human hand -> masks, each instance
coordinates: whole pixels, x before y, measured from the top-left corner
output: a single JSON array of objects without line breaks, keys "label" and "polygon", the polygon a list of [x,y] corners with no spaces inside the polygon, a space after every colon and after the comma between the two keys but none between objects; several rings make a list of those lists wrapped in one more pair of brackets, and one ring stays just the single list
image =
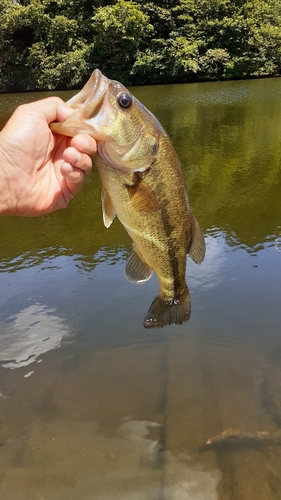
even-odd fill
[{"label": "human hand", "polygon": [[96,153],[96,143],[94,139],[87,135],[80,134],[70,138],[52,133],[48,125],[54,121],[64,121],[73,111],[59,97],[51,97],[39,101],[19,106],[0,133],[0,214],[5,215],[37,216],[46,214],[65,207],[84,184],[85,176],[90,172],[92,165],[91,157]]}]

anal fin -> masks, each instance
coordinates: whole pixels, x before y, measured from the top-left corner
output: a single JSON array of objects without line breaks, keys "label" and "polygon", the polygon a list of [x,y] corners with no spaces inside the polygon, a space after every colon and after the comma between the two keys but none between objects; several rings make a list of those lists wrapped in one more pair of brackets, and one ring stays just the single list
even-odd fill
[{"label": "anal fin", "polygon": [[205,246],[205,241],[199,225],[197,220],[193,214],[192,215],[192,239],[188,252],[189,255],[196,264],[199,265],[201,264],[205,256],[206,247]]},{"label": "anal fin", "polygon": [[150,267],[144,262],[141,259],[136,252],[134,248],[133,248],[128,258],[125,270],[125,277],[131,282],[140,284],[145,282],[149,280],[153,273]]}]

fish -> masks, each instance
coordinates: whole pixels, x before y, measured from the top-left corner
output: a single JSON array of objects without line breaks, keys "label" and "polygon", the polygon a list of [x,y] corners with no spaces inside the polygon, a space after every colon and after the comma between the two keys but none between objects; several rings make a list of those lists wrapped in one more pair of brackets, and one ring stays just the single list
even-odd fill
[{"label": "fish", "polygon": [[104,224],[108,229],[116,215],[133,241],[133,247],[126,264],[125,275],[130,282],[139,284],[148,281],[155,271],[159,282],[159,293],[153,300],[144,320],[144,328],[158,328],[173,324],[182,324],[190,318],[191,304],[189,290],[185,280],[187,253],[196,264],[200,265],[205,255],[205,243],[203,235],[189,203],[187,190],[178,156],[166,131],[155,117],[122,83],[107,78],[99,69],[95,69],[85,86],[66,103],[75,110],[64,122],[50,124],[51,132],[72,137],[79,133],[89,134],[97,141],[97,153],[93,159],[103,185],[101,198]]},{"label": "fish", "polygon": [[271,435],[268,431],[243,432],[238,429],[227,429],[220,434],[208,439],[205,445],[201,447],[201,451],[223,449],[227,450],[243,448],[256,448],[264,446],[281,446],[281,433]]}]

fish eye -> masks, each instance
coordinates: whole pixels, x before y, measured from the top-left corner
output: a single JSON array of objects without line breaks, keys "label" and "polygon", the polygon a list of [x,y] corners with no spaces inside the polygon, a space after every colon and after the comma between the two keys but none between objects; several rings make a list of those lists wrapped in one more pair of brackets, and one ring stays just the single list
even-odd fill
[{"label": "fish eye", "polygon": [[120,93],[117,99],[118,103],[121,108],[125,108],[127,109],[131,107],[132,105],[132,99],[130,95],[126,93]]}]

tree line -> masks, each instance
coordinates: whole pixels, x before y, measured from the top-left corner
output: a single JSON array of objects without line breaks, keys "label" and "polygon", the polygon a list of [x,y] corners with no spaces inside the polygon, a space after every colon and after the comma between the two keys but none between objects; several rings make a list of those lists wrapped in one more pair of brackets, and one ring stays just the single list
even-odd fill
[{"label": "tree line", "polygon": [[79,88],[86,82],[93,69],[97,67],[107,76],[121,81],[126,85],[153,84],[275,76],[281,73],[281,0],[157,0],[153,2],[120,0],[0,0],[0,91],[20,91],[42,89],[62,89]]}]

